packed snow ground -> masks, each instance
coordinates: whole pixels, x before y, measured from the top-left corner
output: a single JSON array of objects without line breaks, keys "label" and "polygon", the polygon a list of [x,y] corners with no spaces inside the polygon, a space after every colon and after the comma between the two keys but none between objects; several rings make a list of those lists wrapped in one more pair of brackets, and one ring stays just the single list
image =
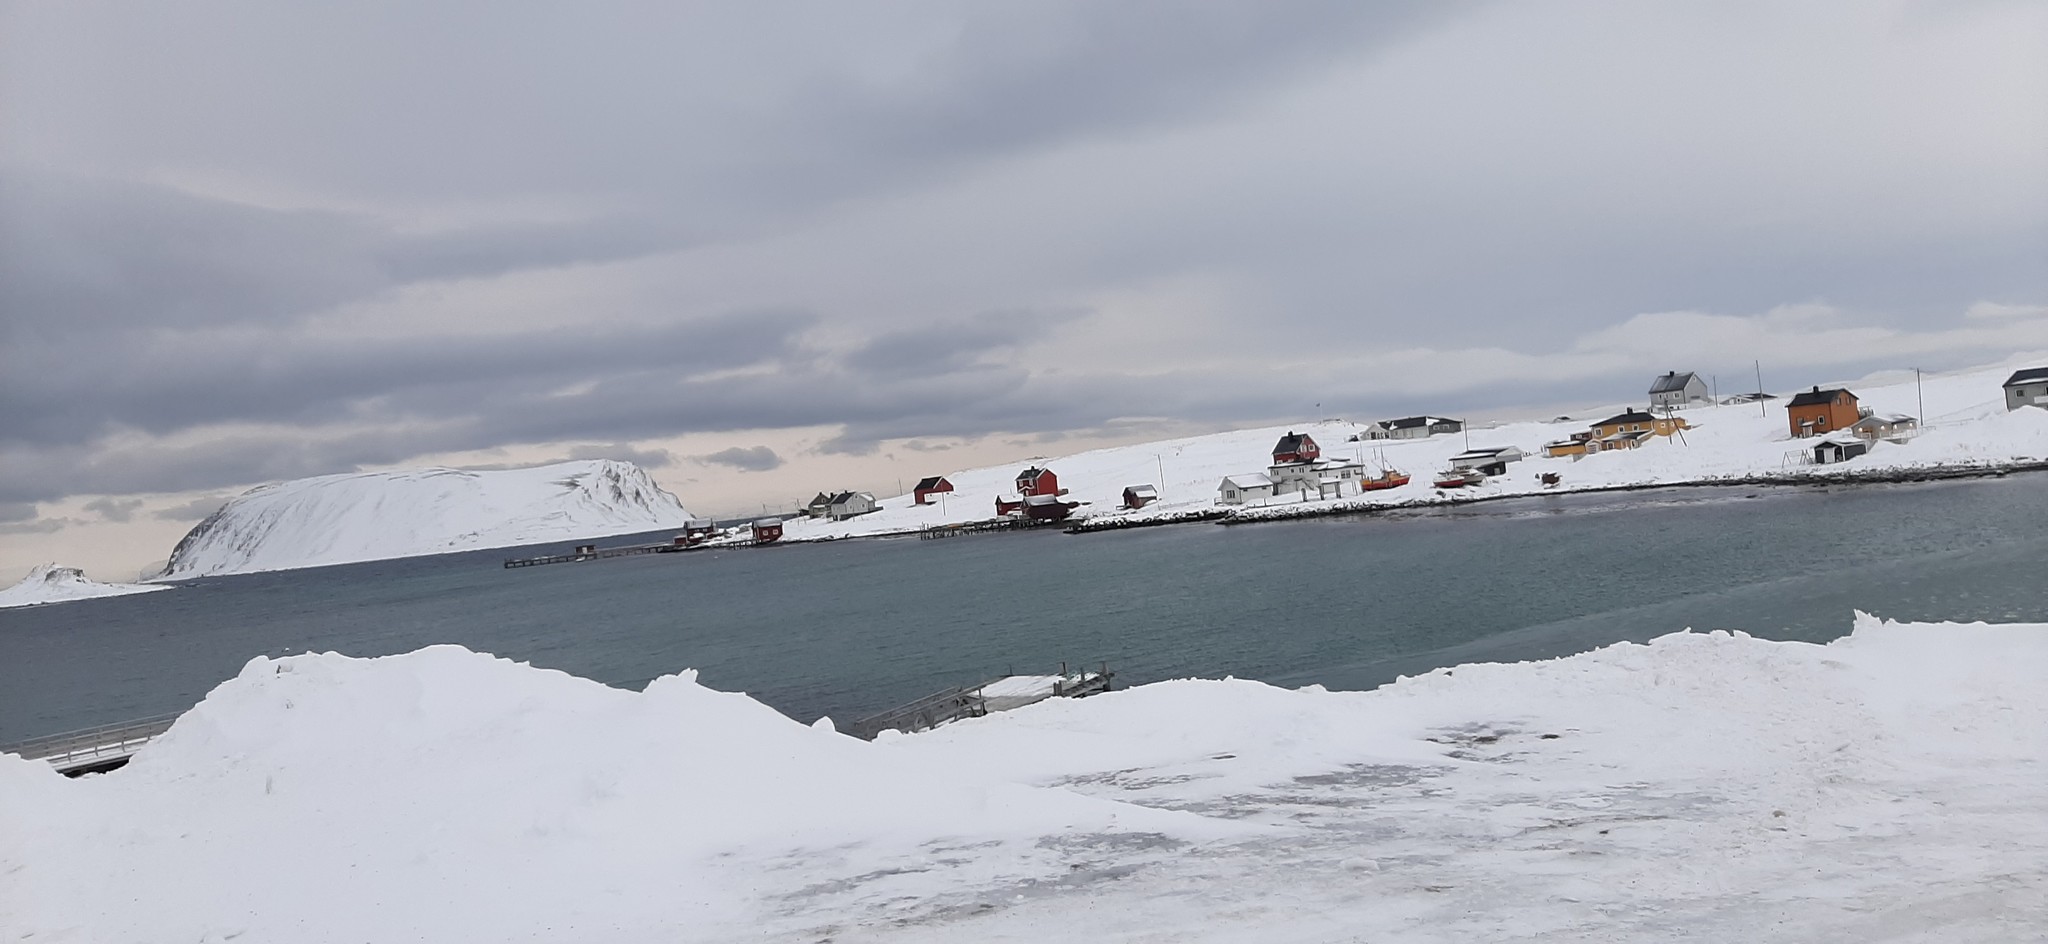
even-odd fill
[{"label": "packed snow ground", "polygon": [[434,469],[321,476],[258,487],[237,498],[195,527],[176,547],[161,580],[308,567],[681,528],[689,515],[680,502],[631,462],[592,460],[500,471]]},{"label": "packed snow ground", "polygon": [[1546,662],[1458,666],[1363,693],[1283,690],[1247,681],[1183,681],[1040,705],[871,744],[788,720],[742,695],[706,690],[686,672],[635,693],[446,646],[371,661],[324,654],[252,661],[122,771],[72,782],[35,763],[0,755],[0,925],[9,940],[77,942],[458,940],[637,941],[1309,941],[1696,940],[2004,942],[2039,939],[2048,924],[2048,625],[1893,624],[1858,615],[1853,634],[1826,646],[1723,634],[1678,634]]},{"label": "packed snow ground", "polygon": [[19,583],[0,591],[0,609],[171,589],[163,585],[106,583],[89,580],[80,569],[60,566],[53,563],[36,566]]},{"label": "packed snow ground", "polygon": [[[1266,471],[1275,442],[1290,430],[1313,435],[1327,459],[1359,458],[1372,470],[1383,462],[1413,475],[1410,485],[1351,498],[1303,502],[1293,495],[1234,513],[1249,518],[1470,500],[1551,492],[1953,468],[1992,468],[2048,460],[2048,409],[2005,410],[2001,385],[2015,367],[2008,364],[1945,374],[1927,374],[1923,383],[1927,429],[1906,444],[1879,443],[1868,455],[1826,466],[1799,465],[1789,457],[1816,442],[1790,438],[1784,405],[1796,389],[1764,405],[1698,405],[1679,412],[1692,427],[1680,437],[1655,438],[1637,450],[1607,452],[1578,459],[1542,457],[1542,447],[1630,407],[1644,408],[1647,397],[1571,413],[1570,420],[1515,423],[1410,441],[1349,442],[1383,417],[1322,421],[1244,430],[1093,451],[959,472],[939,468],[906,470],[916,476],[945,474],[957,489],[941,502],[919,507],[909,495],[882,499],[880,511],[842,522],[797,518],[786,523],[785,542],[893,533],[994,517],[994,498],[1015,494],[1014,478],[1026,465],[1042,465],[1055,471],[1070,500],[1086,503],[1075,515],[1095,519],[1158,520],[1217,510],[1217,486],[1225,475]],[[1468,445],[1472,447],[1517,446],[1531,457],[1508,466],[1508,474],[1462,490],[1437,491],[1431,478]],[[1921,415],[1913,373],[1904,370],[1844,384],[1875,412]],[[1137,512],[1117,512],[1124,488],[1142,483],[1160,487],[1160,500]],[[1562,485],[1547,489],[1536,479],[1541,472],[1558,472]]]}]

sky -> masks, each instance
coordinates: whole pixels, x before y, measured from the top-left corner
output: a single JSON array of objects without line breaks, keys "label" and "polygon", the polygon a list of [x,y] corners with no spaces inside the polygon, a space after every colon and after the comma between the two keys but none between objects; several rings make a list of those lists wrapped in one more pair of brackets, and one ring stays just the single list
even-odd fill
[{"label": "sky", "polygon": [[1165,436],[1328,416],[1466,415],[1641,398],[1652,374],[1695,369],[1729,389],[1788,388],[1888,367],[1958,367],[2048,349],[2048,6],[2035,2],[1352,2],[632,3],[0,3],[0,578],[54,560],[129,580],[226,499],[262,482],[363,469],[508,466],[591,456],[636,460],[699,514],[771,511],[839,487],[890,493],[924,475]]}]

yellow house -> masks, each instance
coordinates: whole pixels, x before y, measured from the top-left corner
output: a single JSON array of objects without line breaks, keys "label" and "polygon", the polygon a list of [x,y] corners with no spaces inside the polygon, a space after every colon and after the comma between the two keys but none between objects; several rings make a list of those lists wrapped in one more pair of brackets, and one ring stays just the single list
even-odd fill
[{"label": "yellow house", "polygon": [[1643,410],[1631,410],[1597,423],[1593,426],[1594,439],[1604,440],[1632,433],[1647,433],[1660,436],[1669,436],[1680,430],[1690,428],[1685,419],[1673,416],[1659,417]]}]

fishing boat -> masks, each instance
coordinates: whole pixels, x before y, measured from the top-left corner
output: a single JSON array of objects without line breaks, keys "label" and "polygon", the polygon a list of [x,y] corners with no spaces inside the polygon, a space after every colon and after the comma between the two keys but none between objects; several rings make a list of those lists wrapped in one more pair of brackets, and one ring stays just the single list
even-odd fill
[{"label": "fishing boat", "polygon": [[1441,489],[1460,488],[1481,483],[1487,478],[1484,474],[1472,469],[1454,468],[1437,475],[1433,483],[1435,487]]},{"label": "fishing boat", "polygon": [[1377,476],[1369,476],[1361,479],[1360,485],[1361,491],[1369,491],[1390,489],[1407,485],[1412,479],[1411,475],[1396,469],[1383,469]]}]

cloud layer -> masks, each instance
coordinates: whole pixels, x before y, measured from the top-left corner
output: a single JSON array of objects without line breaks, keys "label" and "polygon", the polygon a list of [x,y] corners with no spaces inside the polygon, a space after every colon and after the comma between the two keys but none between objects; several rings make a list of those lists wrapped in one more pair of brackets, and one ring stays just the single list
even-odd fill
[{"label": "cloud layer", "polygon": [[[999,433],[1028,438],[1108,434],[1139,418],[1216,425],[1341,412],[1371,415],[1622,397],[1665,368],[1744,374],[1757,359],[1780,386],[1816,370],[1946,366],[2048,344],[2048,11],[2032,3],[1659,4],[1303,3],[870,5],[792,11],[752,4],[510,6],[432,3],[371,10],[205,2],[158,8],[88,2],[9,6],[0,36],[0,403],[0,528],[50,530],[35,508],[77,497],[102,524],[180,516],[250,483],[473,452],[611,456],[702,471],[701,488],[811,460],[882,462],[893,442],[912,450]],[[148,510],[127,496],[196,493],[194,506]],[[817,430],[800,452],[760,431]]]}]

